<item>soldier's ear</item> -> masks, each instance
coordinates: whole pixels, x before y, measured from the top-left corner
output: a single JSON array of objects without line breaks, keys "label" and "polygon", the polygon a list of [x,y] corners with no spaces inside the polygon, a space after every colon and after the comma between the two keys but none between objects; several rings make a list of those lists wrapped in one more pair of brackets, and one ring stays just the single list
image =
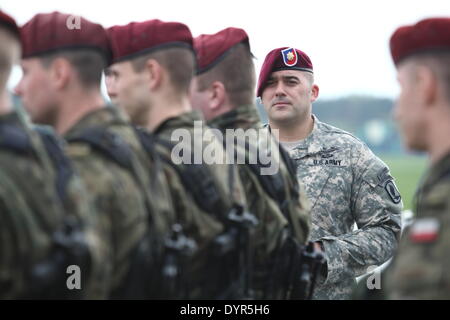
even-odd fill
[{"label": "soldier's ear", "polygon": [[219,81],[214,81],[211,86],[210,89],[209,105],[211,110],[216,110],[221,107],[224,103],[226,98],[226,92],[225,87],[223,83]]},{"label": "soldier's ear", "polygon": [[311,90],[311,102],[312,102],[316,101],[319,95],[319,89],[318,85],[314,84],[313,83]]},{"label": "soldier's ear", "polygon": [[148,59],[145,65],[145,71],[148,82],[148,86],[150,90],[154,90],[158,88],[161,84],[162,83],[164,74],[163,73],[163,69],[161,65],[154,59]]},{"label": "soldier's ear", "polygon": [[424,106],[434,106],[439,98],[438,93],[438,80],[436,75],[429,67],[422,65],[416,65],[416,80],[418,92],[420,96],[419,98]]},{"label": "soldier's ear", "polygon": [[51,63],[50,68],[49,66],[50,72],[50,76],[52,83],[56,89],[62,89],[66,87],[70,81],[72,79],[78,76],[78,75],[71,64],[67,59],[60,57],[56,57]]}]

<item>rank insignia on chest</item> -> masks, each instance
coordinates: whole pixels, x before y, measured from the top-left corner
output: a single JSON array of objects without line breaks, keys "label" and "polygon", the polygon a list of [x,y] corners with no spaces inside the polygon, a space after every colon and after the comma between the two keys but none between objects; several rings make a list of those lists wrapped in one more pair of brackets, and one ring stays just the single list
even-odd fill
[{"label": "rank insignia on chest", "polygon": [[434,218],[422,218],[418,219],[412,224],[409,235],[410,241],[417,243],[426,243],[433,242],[437,239],[439,231],[440,224],[438,220]]}]

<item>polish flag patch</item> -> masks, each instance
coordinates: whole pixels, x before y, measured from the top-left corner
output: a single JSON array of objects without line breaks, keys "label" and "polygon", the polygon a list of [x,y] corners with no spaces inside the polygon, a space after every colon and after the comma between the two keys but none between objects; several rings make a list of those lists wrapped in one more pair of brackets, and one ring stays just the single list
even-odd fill
[{"label": "polish flag patch", "polygon": [[411,227],[410,232],[410,240],[415,243],[423,243],[432,242],[436,240],[438,236],[440,225],[439,221],[434,218],[422,218],[415,221]]}]

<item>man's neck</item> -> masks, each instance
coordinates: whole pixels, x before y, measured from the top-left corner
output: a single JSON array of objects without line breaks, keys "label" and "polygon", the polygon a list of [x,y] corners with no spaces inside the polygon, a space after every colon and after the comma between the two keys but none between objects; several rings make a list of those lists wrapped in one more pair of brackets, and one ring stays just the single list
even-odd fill
[{"label": "man's neck", "polygon": [[63,102],[60,104],[56,121],[54,125],[54,129],[58,134],[63,135],[68,131],[87,114],[105,106],[105,102],[99,90],[93,90],[91,91],[69,93],[63,98]]},{"label": "man's neck", "polygon": [[187,96],[184,96],[179,99],[160,99],[154,103],[154,104],[150,109],[148,114],[148,118],[146,127],[149,131],[153,132],[158,126],[169,118],[176,117],[184,113],[192,111],[191,105]]},{"label": "man's neck", "polygon": [[0,115],[3,115],[8,113],[11,112],[12,108],[11,100],[9,95],[5,89],[4,91],[0,91]]},{"label": "man's neck", "polygon": [[274,122],[270,122],[270,126],[272,130],[275,129],[279,130],[279,141],[284,142],[292,142],[302,140],[309,136],[313,129],[314,125],[314,120],[310,114],[304,121],[300,122],[280,123]]},{"label": "man's neck", "polygon": [[[429,134],[427,138],[429,142],[428,145],[428,150],[430,158],[431,164],[435,164],[448,154],[450,151],[450,115],[450,111],[446,115],[435,117],[435,120],[430,128]],[[445,106],[448,107],[450,110],[450,106]]]},{"label": "man's neck", "polygon": [[211,120],[222,116],[230,111],[238,108],[238,106],[235,106],[230,103],[229,102],[228,98],[227,101],[223,103],[217,111],[213,112],[212,117],[211,119],[207,119],[207,120]]}]

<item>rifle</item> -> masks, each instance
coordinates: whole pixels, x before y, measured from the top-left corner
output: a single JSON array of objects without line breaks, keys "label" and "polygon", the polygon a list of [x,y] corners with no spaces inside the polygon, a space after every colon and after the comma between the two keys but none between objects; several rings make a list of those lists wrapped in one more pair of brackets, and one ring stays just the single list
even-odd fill
[{"label": "rifle", "polygon": [[217,256],[224,256],[233,251],[237,251],[238,255],[239,268],[237,270],[239,274],[237,279],[231,283],[227,290],[217,297],[218,300],[227,299],[251,299],[251,272],[253,265],[251,250],[251,234],[253,229],[258,223],[258,219],[252,214],[246,211],[239,205],[235,205],[228,215],[227,219],[230,226],[227,232],[217,237],[214,242],[214,251]]},{"label": "rifle", "polygon": [[294,277],[290,294],[289,299],[294,300],[311,300],[318,274],[325,263],[325,258],[322,252],[314,249],[314,242],[308,242],[307,246],[301,247],[297,252],[293,252],[299,257],[292,257],[294,262],[291,267],[291,276]]},{"label": "rifle", "polygon": [[30,285],[29,290],[24,294],[23,299],[79,299],[83,297],[81,290],[68,290],[66,280],[67,275],[66,270],[68,266],[74,265],[79,267],[83,272],[83,278],[89,278],[91,267],[91,257],[88,245],[85,240],[85,235],[80,224],[74,217],[69,216],[64,218],[63,225],[61,229],[55,231],[52,237],[53,247],[49,256],[42,261],[31,266],[27,273],[27,280]]},{"label": "rifle", "polygon": [[[184,234],[182,226],[179,224],[174,224],[172,227],[172,232],[165,242],[165,246],[166,252],[162,269],[163,284],[166,289],[164,290],[165,294],[163,296],[170,298],[174,298],[180,294],[180,290],[187,289],[182,285],[183,277],[184,262],[185,258],[193,256],[197,249],[197,245],[195,241],[189,238]],[[181,292],[183,298],[189,297],[187,291],[185,297]]]}]

